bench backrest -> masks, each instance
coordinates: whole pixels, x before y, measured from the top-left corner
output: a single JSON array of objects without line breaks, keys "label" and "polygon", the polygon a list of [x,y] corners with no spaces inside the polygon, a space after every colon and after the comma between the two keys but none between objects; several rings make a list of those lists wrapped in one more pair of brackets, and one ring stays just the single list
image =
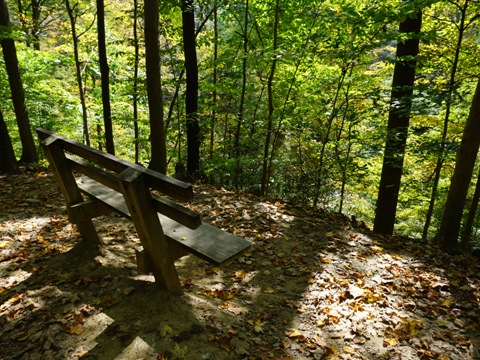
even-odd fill
[{"label": "bench backrest", "polygon": [[[80,191],[73,176],[73,171],[86,176],[118,192],[123,194],[122,179],[121,174],[127,171],[141,173],[150,190],[154,190],[181,201],[190,201],[193,197],[193,190],[192,185],[175,179],[127,161],[56,134],[38,127],[37,133],[42,142],[42,146],[51,165],[53,166],[64,197],[71,204],[81,201],[79,197]],[[197,228],[201,223],[200,215],[167,199],[152,195],[153,205],[157,211],[191,228]]]}]

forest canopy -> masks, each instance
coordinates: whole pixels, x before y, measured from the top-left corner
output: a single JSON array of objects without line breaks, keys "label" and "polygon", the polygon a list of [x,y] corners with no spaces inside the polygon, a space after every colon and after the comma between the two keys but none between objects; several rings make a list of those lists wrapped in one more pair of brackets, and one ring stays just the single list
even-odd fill
[{"label": "forest canopy", "polygon": [[[254,0],[232,1],[214,0],[148,1],[149,11],[144,12],[144,2],[117,0],[94,1],[74,0],[41,0],[21,1],[1,0],[8,7],[10,23],[0,27],[3,55],[0,59],[0,108],[17,160],[25,149],[13,100],[12,78],[7,71],[8,40],[14,41],[31,130],[42,127],[145,166],[157,165],[167,173],[188,180],[198,180],[354,216],[369,225],[373,225],[387,137],[405,134],[405,149],[391,156],[401,156],[401,173],[395,217],[395,234],[432,239],[439,229],[467,119],[480,121],[472,114],[474,95],[480,72],[480,2],[472,0],[415,1],[317,0]],[[392,83],[398,63],[405,69],[414,68],[414,82],[409,89],[412,95],[396,98]],[[480,169],[475,161],[462,214],[464,224],[477,201],[473,193]],[[408,123],[391,132],[389,116],[407,98],[409,111],[401,110]],[[399,47],[418,41],[418,54],[404,55]],[[478,227],[475,206],[470,234],[475,238]],[[410,31],[403,26],[416,19],[420,31]],[[155,160],[152,150],[158,144],[164,159]],[[154,90],[152,80],[161,80]]]}]

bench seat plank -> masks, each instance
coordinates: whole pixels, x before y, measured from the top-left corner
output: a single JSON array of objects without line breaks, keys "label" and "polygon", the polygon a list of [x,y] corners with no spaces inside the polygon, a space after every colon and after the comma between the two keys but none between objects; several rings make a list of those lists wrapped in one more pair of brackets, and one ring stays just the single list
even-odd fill
[{"label": "bench seat plank", "polygon": [[[101,200],[113,210],[119,213],[130,220],[132,220],[127,206],[123,196],[121,193],[111,189],[111,188],[115,189],[115,187],[103,184],[86,176],[77,177],[77,184],[82,192],[87,195],[95,197]],[[201,224],[201,219],[199,214],[175,203],[176,202],[153,195],[151,196],[154,199],[153,204],[157,212],[169,217],[192,229],[198,228]]]},{"label": "bench seat plank", "polygon": [[[170,242],[179,247],[215,265],[219,265],[234,258],[250,247],[251,243],[247,240],[217,228],[209,224],[202,222],[200,226],[194,229],[191,229],[159,213],[158,215],[165,235]],[[122,194],[112,189],[87,177],[82,177],[77,179],[77,183],[81,191],[88,196],[95,198],[116,212],[129,219],[132,219]]]}]

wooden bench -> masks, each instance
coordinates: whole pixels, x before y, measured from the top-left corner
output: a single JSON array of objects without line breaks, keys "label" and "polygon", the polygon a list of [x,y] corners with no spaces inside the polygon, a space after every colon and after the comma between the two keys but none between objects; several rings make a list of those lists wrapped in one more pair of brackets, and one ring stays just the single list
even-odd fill
[{"label": "wooden bench", "polygon": [[193,190],[191,185],[126,161],[38,127],[37,132],[46,156],[53,170],[61,191],[65,199],[67,211],[70,221],[76,224],[83,238],[88,241],[102,243],[91,220],[95,217],[113,212],[133,221],[142,245],[136,252],[138,269],[143,272],[151,270],[157,283],[161,284],[170,292],[176,294],[184,294],[174,263],[176,259],[191,253],[215,265],[220,265],[238,256],[252,245],[249,241],[224,231],[201,221],[199,214],[188,209],[164,197],[165,196],[184,202],[193,199]]}]

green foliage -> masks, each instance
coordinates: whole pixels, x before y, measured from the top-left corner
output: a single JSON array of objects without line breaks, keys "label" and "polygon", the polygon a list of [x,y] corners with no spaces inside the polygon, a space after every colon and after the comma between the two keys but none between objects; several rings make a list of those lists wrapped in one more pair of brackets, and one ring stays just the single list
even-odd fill
[{"label": "green foliage", "polygon": [[[248,53],[243,54],[245,1],[201,0],[194,3],[197,26],[202,26],[197,36],[200,87],[199,106],[204,180],[232,188],[237,168],[240,188],[255,192],[260,190],[268,114],[267,84],[272,58],[277,60],[273,88],[272,144],[269,150],[269,196],[294,200],[357,216],[368,224],[372,222],[382,162],[386,123],[390,101],[391,80],[399,20],[418,12],[418,7],[400,6],[400,1],[327,0],[281,0],[277,50],[273,51],[274,1],[249,0]],[[428,205],[446,108],[446,93],[458,31],[459,7],[452,2],[425,1],[407,3],[425,7],[412,119],[397,217],[397,232],[406,235],[420,235]],[[10,36],[15,37],[32,127],[42,126],[78,140],[82,139],[82,117],[75,75],[70,27],[63,2],[49,1],[41,10],[50,19],[42,23],[40,52],[28,46],[31,26],[12,10],[14,29]],[[148,165],[150,156],[148,112],[145,84],[143,36],[143,21],[139,21],[140,66],[137,95],[133,87],[134,50],[132,2],[108,0],[106,4],[106,25],[112,111],[117,154],[129,160],[135,159],[133,98],[138,99],[139,152],[141,164]],[[173,173],[175,163],[186,161],[185,117],[185,84],[180,1],[164,0],[160,5],[162,80],[169,166],[169,172]],[[474,16],[480,10],[477,2],[471,2],[467,18],[470,22],[463,37],[457,78],[451,104],[446,153],[432,227],[433,232],[438,224],[455,160],[455,154],[472,95],[472,83],[479,72],[478,44],[479,24]],[[96,128],[102,124],[101,83],[98,61],[94,1],[71,2],[76,5],[80,53],[93,146],[102,146],[103,138]],[[17,153],[20,149],[3,60],[0,58],[0,104]],[[239,150],[235,145],[235,135],[239,119],[240,95],[243,80],[242,67],[245,56],[247,62],[244,112],[241,121]],[[214,5],[218,5],[218,40],[214,39]],[[218,47],[217,61],[213,60],[215,42]],[[214,67],[217,75],[217,84],[213,84]],[[27,21],[31,16],[28,11],[23,16]]]}]

